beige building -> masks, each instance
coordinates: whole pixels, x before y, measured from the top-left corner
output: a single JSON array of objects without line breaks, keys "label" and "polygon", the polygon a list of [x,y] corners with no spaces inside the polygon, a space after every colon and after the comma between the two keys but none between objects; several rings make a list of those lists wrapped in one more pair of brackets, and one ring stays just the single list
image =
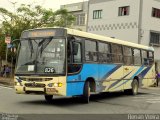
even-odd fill
[{"label": "beige building", "polygon": [[84,31],[86,31],[87,18],[88,14],[87,15],[88,11],[88,1],[84,1],[84,2],[69,4],[60,6],[62,7],[60,8],[64,8],[67,9],[70,13],[74,14],[76,18],[75,22],[72,27],[72,28]]}]

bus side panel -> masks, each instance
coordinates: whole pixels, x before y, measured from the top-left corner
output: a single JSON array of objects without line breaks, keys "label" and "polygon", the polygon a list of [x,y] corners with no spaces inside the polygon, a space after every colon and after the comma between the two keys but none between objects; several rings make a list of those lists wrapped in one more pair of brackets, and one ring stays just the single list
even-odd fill
[{"label": "bus side panel", "polygon": [[[127,89],[131,89],[131,84],[135,76],[139,76],[137,75],[144,69],[143,65],[142,67],[136,66],[125,66],[121,67],[110,76],[109,78],[111,78],[110,84],[110,88],[109,86],[108,91],[112,92],[114,91],[118,91]],[[116,81],[112,78],[116,78],[117,79]],[[118,74],[122,74],[121,76]],[[117,78],[115,77],[117,74]]]},{"label": "bus side panel", "polygon": [[[112,64],[108,65],[100,64],[84,64],[82,69],[80,73],[78,74],[73,75],[69,75],[67,78],[67,96],[78,95],[82,95],[83,93],[85,81],[88,79],[86,78],[93,78],[95,80],[96,86],[96,92],[101,92],[105,90],[107,86],[108,88],[109,86],[110,85],[103,84],[108,77],[115,71],[115,68],[117,68],[117,65]],[[103,67],[103,70],[100,71],[100,69],[102,69]]]},{"label": "bus side panel", "polygon": [[121,85],[119,85],[123,83],[123,65],[117,65],[117,69],[115,70],[114,71],[110,76],[109,75],[107,79],[110,83],[110,85],[108,89],[105,89],[105,91],[110,91],[108,92],[116,91],[120,91],[124,89],[123,87],[125,86]]},{"label": "bus side panel", "polygon": [[[124,73],[127,73],[129,75],[125,77],[124,80],[124,90],[126,89],[130,89],[133,87],[131,85],[133,80],[135,76],[138,76],[144,69],[145,71],[145,67],[143,66],[124,66]],[[141,83],[143,81],[140,80],[139,82]]]},{"label": "bus side panel", "polygon": [[142,84],[144,88],[145,87],[153,86],[155,82],[156,73],[155,72],[155,65],[150,66],[152,67],[147,67],[143,74],[140,76],[143,76]]},{"label": "bus side panel", "polygon": [[92,77],[93,79],[98,80],[98,64],[84,64],[80,73],[71,75],[68,75],[67,80],[67,96],[80,95],[84,94],[83,93],[83,92],[85,81],[88,77]]},{"label": "bus side panel", "polygon": [[105,64],[99,64],[99,79],[97,83],[98,84],[96,88],[96,91],[99,92],[103,92],[108,91],[108,89],[110,86],[110,80],[112,79],[109,79],[110,76],[122,66],[120,65],[121,66],[113,64],[107,64],[109,65]]}]

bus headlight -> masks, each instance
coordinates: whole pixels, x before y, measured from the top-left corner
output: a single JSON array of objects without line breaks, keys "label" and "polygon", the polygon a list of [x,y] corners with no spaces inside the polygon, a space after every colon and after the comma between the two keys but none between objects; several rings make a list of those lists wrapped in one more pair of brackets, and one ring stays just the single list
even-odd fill
[{"label": "bus headlight", "polygon": [[58,87],[58,83],[54,83],[54,87]]},{"label": "bus headlight", "polygon": [[15,82],[15,85],[17,86],[21,86],[23,85],[19,82]]},{"label": "bus headlight", "polygon": [[58,83],[58,87],[62,87],[62,83]]},{"label": "bus headlight", "polygon": [[62,87],[63,84],[61,83],[50,83],[49,82],[48,87]]}]

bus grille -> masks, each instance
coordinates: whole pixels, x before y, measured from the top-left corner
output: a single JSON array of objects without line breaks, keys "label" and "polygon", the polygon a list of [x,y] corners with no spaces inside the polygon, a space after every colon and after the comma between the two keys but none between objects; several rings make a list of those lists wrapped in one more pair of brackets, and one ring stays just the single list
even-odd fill
[{"label": "bus grille", "polygon": [[28,87],[40,88],[44,88],[45,86],[45,84],[43,84],[32,82],[34,83],[25,83],[25,86]]},{"label": "bus grille", "polygon": [[30,78],[20,77],[21,80],[26,81],[31,81],[32,82],[33,81],[38,82],[49,81],[54,79],[52,78]]}]

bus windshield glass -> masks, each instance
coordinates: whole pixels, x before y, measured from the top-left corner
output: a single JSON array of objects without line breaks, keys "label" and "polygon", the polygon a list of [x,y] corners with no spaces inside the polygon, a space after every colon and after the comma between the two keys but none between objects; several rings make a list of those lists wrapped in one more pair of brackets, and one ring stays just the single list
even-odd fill
[{"label": "bus windshield glass", "polygon": [[49,38],[37,38],[33,39],[31,38],[27,38],[21,41],[19,52],[19,56],[18,57],[16,73],[19,74],[59,74],[64,74],[65,72],[65,39],[59,39],[51,37]]}]

